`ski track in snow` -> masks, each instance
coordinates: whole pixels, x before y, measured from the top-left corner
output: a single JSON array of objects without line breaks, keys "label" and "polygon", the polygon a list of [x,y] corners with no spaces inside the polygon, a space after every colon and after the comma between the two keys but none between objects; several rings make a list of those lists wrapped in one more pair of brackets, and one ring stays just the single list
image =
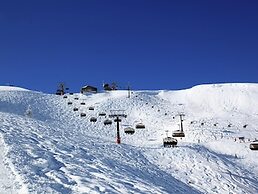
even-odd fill
[{"label": "ski track in snow", "polygon": [[[134,91],[131,98],[127,98],[127,91],[115,91],[90,95],[74,94],[65,99],[61,96],[52,95],[20,89],[18,90],[0,87],[0,132],[1,166],[0,193],[258,193],[258,169],[257,152],[249,150],[249,143],[234,142],[234,137],[244,136],[253,140],[257,135],[258,114],[255,108],[258,104],[258,84],[225,84],[217,85],[198,86],[191,89],[179,91]],[[109,117],[97,115],[102,112],[110,115],[110,110],[124,110],[128,117],[122,120],[121,131],[122,145],[115,144],[116,131],[114,122],[111,126],[104,126],[103,121]],[[162,146],[162,140],[166,135],[166,129],[170,135],[173,130],[178,130],[179,119],[176,115],[183,112],[185,116],[184,121],[185,138],[179,140],[178,147],[169,149]],[[134,135],[125,135],[122,129],[126,126],[134,127],[138,122],[144,122],[146,129],[137,129]],[[32,117],[24,115],[29,105],[32,110]],[[98,118],[96,123],[88,122],[92,116]],[[80,117],[80,113],[85,113],[87,117]],[[90,106],[94,106],[94,110],[88,110]],[[243,124],[248,124],[247,128],[243,128]],[[73,105],[68,105],[69,100]],[[86,105],[80,105],[83,101]],[[78,108],[78,112],[72,110]],[[229,122],[232,126],[228,127]]]}]

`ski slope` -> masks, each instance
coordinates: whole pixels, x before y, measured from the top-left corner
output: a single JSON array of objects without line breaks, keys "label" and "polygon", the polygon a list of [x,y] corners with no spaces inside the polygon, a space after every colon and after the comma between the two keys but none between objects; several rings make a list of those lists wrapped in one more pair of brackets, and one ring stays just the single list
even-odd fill
[{"label": "ski slope", "polygon": [[[127,91],[116,91],[87,95],[76,93],[66,97],[41,93],[20,88],[0,86],[0,193],[166,193],[258,193],[258,151],[250,151],[249,146],[250,142],[258,138],[258,84],[214,84],[197,86],[189,89],[176,91],[133,91],[131,97],[127,99]],[[186,136],[182,139],[178,138],[178,146],[174,148],[163,148],[163,138],[179,128],[179,113],[185,113],[183,124]],[[116,124],[108,125],[103,124],[104,120],[108,119],[108,115],[113,114],[112,110],[123,110],[127,117],[122,119],[120,126],[121,144],[116,144]],[[144,123],[146,129],[135,129],[134,135],[126,135],[123,130],[127,126],[133,127],[140,122]],[[97,117],[96,123],[89,122],[91,117]],[[86,117],[80,117],[80,113],[85,113]],[[99,113],[106,113],[106,116],[99,116]],[[30,107],[31,115],[26,114]],[[244,136],[244,142],[238,139]],[[94,106],[94,111],[88,108]],[[72,109],[78,107],[78,112]],[[72,101],[72,105],[67,104]]]}]

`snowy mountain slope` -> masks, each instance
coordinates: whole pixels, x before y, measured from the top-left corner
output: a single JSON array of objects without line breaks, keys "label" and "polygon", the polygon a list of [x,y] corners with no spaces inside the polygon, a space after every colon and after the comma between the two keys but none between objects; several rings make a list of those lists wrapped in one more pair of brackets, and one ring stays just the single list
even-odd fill
[{"label": "snowy mountain slope", "polygon": [[[1,120],[4,124],[2,131],[5,135],[5,141],[7,145],[11,145],[9,152],[9,157],[15,164],[19,173],[25,175],[23,184],[26,184],[30,192],[35,193],[47,193],[58,192],[63,193],[78,192],[89,192],[96,193],[100,192],[115,193],[145,193],[149,189],[154,193],[159,193],[168,192],[176,185],[182,185],[181,188],[173,188],[181,192],[192,191],[185,185],[176,180],[170,175],[164,172],[157,170],[157,167],[147,161],[141,153],[136,149],[129,146],[118,146],[110,142],[101,141],[95,142],[94,139],[79,135],[74,136],[62,131],[61,129],[48,126],[42,123],[27,119],[9,116]],[[20,126],[11,128],[7,123],[12,123],[12,126]]]},{"label": "snowy mountain slope", "polygon": [[[14,88],[0,87],[0,129],[2,142],[0,147],[3,151],[1,157],[5,164],[0,167],[0,172],[9,178],[5,181],[0,178],[0,193],[45,193],[199,193],[258,193],[258,187],[258,153],[249,149],[249,141],[257,139],[258,109],[258,84],[220,84],[218,85],[203,85],[180,91],[134,91],[131,98],[127,98],[127,91],[117,91],[88,95],[76,94],[70,95],[65,99],[61,96],[52,95]],[[173,130],[177,130],[179,122],[178,113],[184,113],[184,129],[187,137],[178,140],[178,147],[173,149],[163,148],[162,142],[167,132],[170,136]],[[122,145],[115,144],[116,128],[114,123],[110,126],[103,125],[103,121],[109,117],[99,115],[99,113],[111,114],[112,110],[124,110],[128,117],[122,119],[121,132]],[[135,127],[138,122],[145,123],[146,129],[137,129],[134,135],[126,135],[122,130],[127,126]],[[33,115],[29,118],[25,114],[29,106]],[[237,137],[245,136],[245,142],[240,143]],[[89,121],[91,117],[96,117],[98,122],[94,123]],[[80,113],[85,113],[86,117],[80,117]],[[91,105],[95,110],[88,110]],[[8,181],[15,178],[15,182]],[[72,109],[79,108],[78,112]],[[72,105],[67,104],[72,101]]]}]

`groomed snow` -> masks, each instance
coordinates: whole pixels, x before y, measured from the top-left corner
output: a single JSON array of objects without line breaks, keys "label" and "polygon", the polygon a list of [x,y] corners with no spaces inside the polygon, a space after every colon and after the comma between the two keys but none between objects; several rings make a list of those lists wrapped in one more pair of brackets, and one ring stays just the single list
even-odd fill
[{"label": "groomed snow", "polygon": [[[249,150],[249,143],[258,137],[258,84],[215,84],[197,86],[190,89],[175,91],[133,91],[131,98],[127,98],[127,91],[116,91],[87,95],[78,94],[68,95],[65,99],[61,96],[40,93],[17,88],[0,86],[0,163],[0,193],[190,193],[258,193],[258,152]],[[102,124],[108,117],[98,115],[101,113],[112,114],[112,110],[123,110],[127,117],[122,119],[120,130],[122,145],[115,144],[116,126],[113,121],[111,126]],[[186,137],[182,139],[178,138],[178,146],[174,148],[163,148],[163,139],[167,134],[171,137],[172,131],[179,129],[179,113],[185,113],[183,124]],[[146,129],[137,129],[134,135],[126,135],[123,130],[127,126],[133,127],[140,122],[145,125]],[[97,123],[90,123],[91,117],[97,117]],[[86,117],[80,117],[80,113],[85,113]],[[91,105],[95,110],[88,110]],[[243,142],[238,138],[245,137]],[[78,112],[72,109],[79,108]]]}]

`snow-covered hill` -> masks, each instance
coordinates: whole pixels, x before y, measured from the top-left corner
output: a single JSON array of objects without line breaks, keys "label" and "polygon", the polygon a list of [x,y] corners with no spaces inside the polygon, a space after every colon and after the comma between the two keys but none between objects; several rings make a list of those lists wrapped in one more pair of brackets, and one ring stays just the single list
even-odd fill
[{"label": "snow-covered hill", "polygon": [[[131,98],[127,98],[127,91],[116,91],[87,95],[77,94],[64,96],[59,96],[26,90],[19,88],[0,86],[0,193],[192,193],[258,193],[258,151],[250,151],[249,146],[250,142],[258,138],[258,84],[216,84],[214,85],[200,85],[187,90],[173,91],[133,91]],[[179,113],[184,113],[184,130],[186,135],[183,139],[178,138],[178,146],[174,148],[163,148],[163,138],[178,129]],[[114,110],[122,110],[128,116],[122,119],[120,126],[121,144],[116,144],[116,124],[108,125],[102,124]],[[145,129],[135,129],[134,135],[126,135],[123,130],[129,126],[134,128],[140,122],[145,125]],[[98,118],[95,123],[89,121],[93,117]],[[244,142],[240,142],[239,137],[244,137]],[[81,117],[80,113],[85,113],[86,117]],[[106,113],[106,116],[100,116],[99,113]],[[95,110],[88,110],[91,106]],[[78,107],[78,111],[72,110]]]}]

